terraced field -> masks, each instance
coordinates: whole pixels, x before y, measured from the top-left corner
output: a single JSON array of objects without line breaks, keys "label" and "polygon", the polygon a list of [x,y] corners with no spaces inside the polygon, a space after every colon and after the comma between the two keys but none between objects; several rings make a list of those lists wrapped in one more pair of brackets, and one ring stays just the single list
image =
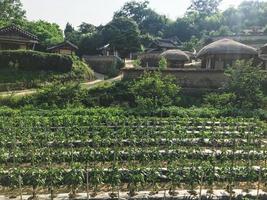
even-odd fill
[{"label": "terraced field", "polygon": [[186,191],[194,198],[200,198],[204,193],[212,196],[215,190],[224,189],[230,200],[236,196],[234,189],[240,189],[246,192],[250,189],[256,190],[253,198],[263,199],[267,196],[262,192],[267,190],[267,132],[265,123],[254,119],[232,118],[194,118],[168,117],[164,118],[131,116],[120,113],[109,113],[99,109],[99,112],[51,112],[33,111],[26,114],[0,115],[0,163],[1,167],[0,176],[1,194],[10,195],[32,194],[56,194],[70,192],[70,196],[74,197],[78,193],[87,193],[89,198],[97,198],[99,194],[108,193],[110,197],[116,197],[124,192],[130,197],[138,196],[138,191],[149,191],[151,197],[159,192],[165,191],[165,195],[173,197]]}]

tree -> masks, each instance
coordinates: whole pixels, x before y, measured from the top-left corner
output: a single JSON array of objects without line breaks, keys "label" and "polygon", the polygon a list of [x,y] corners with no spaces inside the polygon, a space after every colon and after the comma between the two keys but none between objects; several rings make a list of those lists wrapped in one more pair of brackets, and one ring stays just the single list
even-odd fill
[{"label": "tree", "polygon": [[46,50],[47,47],[61,42],[64,40],[62,31],[58,25],[54,23],[50,23],[42,20],[38,20],[40,21],[27,22],[25,26],[26,26],[25,29],[34,34],[38,37],[39,41],[39,46],[38,50]]},{"label": "tree", "polygon": [[146,17],[149,10],[148,6],[149,2],[149,1],[145,0],[147,1],[142,2],[132,1],[126,3],[119,11],[115,12],[114,17],[114,18],[118,18],[125,17],[133,19],[137,24],[141,24]]},{"label": "tree", "polygon": [[198,36],[199,34],[196,29],[192,22],[187,18],[179,18],[174,22],[173,22],[169,25],[167,30],[166,31],[164,36],[168,38],[172,37],[176,37],[179,38],[180,41],[184,42],[190,40],[190,38],[194,35]]},{"label": "tree", "polygon": [[192,0],[191,3],[190,8],[189,6],[188,11],[191,11],[196,12],[202,15],[207,16],[217,13],[219,10],[218,8],[222,0]]},{"label": "tree", "polygon": [[4,21],[8,21],[11,22],[13,20],[18,20],[25,19],[25,13],[26,13],[22,8],[22,4],[20,0],[1,0],[0,3],[0,19]]},{"label": "tree", "polygon": [[97,49],[102,46],[105,45],[103,39],[102,34],[98,32],[92,34],[86,35],[80,39],[79,46],[78,54],[81,55],[89,54],[90,55],[95,54],[97,53]]},{"label": "tree", "polygon": [[143,34],[147,34],[147,33],[154,36],[162,37],[167,30],[170,23],[170,21],[166,16],[157,14],[156,12],[152,10],[148,10],[147,13],[147,15],[143,21],[139,24],[139,28]]},{"label": "tree", "polygon": [[123,17],[119,18],[116,18],[106,25],[101,32],[103,40],[105,44],[109,43],[113,49],[117,50],[120,54],[121,55],[126,57],[129,53],[139,51],[141,46],[139,38],[140,36],[140,32],[138,27],[136,23],[131,19]]},{"label": "tree", "polygon": [[79,27],[79,32],[83,34],[89,34],[87,33],[92,34],[96,31],[96,27],[94,25],[83,22]]},{"label": "tree", "polygon": [[64,34],[66,38],[69,34],[70,34],[74,32],[75,30],[72,25],[68,22],[66,25],[65,29],[64,30]]},{"label": "tree", "polygon": [[131,89],[133,94],[135,98],[135,101],[137,105],[140,109],[156,109],[163,106],[169,106],[173,104],[178,102],[179,98],[179,94],[180,88],[175,82],[174,78],[170,76],[162,76],[162,74],[158,72],[150,73],[146,72],[141,78],[135,81]]},{"label": "tree", "polygon": [[238,108],[245,109],[255,109],[260,108],[264,105],[263,82],[267,76],[262,72],[260,67],[255,66],[252,61],[237,61],[233,66],[226,71],[226,75],[228,76],[229,80],[226,86],[226,91],[235,94],[236,99],[233,105]]}]

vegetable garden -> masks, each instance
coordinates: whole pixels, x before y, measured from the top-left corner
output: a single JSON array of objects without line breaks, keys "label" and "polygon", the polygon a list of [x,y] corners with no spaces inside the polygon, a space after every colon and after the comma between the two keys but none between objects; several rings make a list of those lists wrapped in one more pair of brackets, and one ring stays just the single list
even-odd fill
[{"label": "vegetable garden", "polygon": [[266,199],[267,184],[267,137],[266,124],[256,119],[232,118],[184,118],[172,116],[168,117],[141,117],[115,112],[108,113],[102,110],[101,112],[72,113],[60,111],[54,111],[50,114],[37,111],[27,112],[27,116],[20,113],[9,115],[0,114],[0,163],[1,167],[0,176],[1,193],[20,196],[29,192],[35,197],[39,194],[51,194],[51,199],[59,193],[70,193],[70,197],[74,198],[78,193],[86,193],[88,198],[96,198],[100,193],[107,192],[111,198],[116,198],[125,191],[129,197],[135,197],[139,191],[149,191],[152,196],[164,191],[164,198],[170,197],[175,198],[183,190],[188,191],[192,198],[200,199],[204,193],[212,197],[217,189],[225,189],[228,199],[234,199],[238,196],[234,189],[241,189],[247,193],[252,189],[256,191],[254,199]]}]

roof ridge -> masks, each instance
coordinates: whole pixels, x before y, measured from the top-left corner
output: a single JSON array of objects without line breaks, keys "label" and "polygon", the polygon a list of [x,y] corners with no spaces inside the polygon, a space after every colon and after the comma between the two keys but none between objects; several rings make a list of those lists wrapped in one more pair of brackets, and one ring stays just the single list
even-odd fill
[{"label": "roof ridge", "polygon": [[33,34],[28,31],[25,30],[14,24],[11,24],[5,27],[0,28],[0,33],[4,33],[11,30],[14,30],[27,36],[28,37],[32,38],[30,39],[38,40],[38,37],[37,36]]}]

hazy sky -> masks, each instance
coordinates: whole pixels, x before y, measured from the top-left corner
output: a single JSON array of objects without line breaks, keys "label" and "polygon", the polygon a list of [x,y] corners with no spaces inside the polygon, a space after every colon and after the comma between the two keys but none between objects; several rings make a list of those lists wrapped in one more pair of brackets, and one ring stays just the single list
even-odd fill
[{"label": "hazy sky", "polygon": [[[41,19],[46,20],[50,22],[55,22],[59,24],[63,29],[68,21],[74,26],[78,26],[83,22],[91,23],[95,25],[105,24],[111,20],[114,12],[121,8],[127,0],[21,0],[27,13],[28,19],[32,20],[36,20]],[[159,13],[167,15],[170,19],[175,19],[178,17],[183,15],[190,4],[190,0],[150,0],[150,7]],[[224,0],[220,8],[221,9],[225,9],[231,5],[236,6],[240,4],[244,0]]]}]

